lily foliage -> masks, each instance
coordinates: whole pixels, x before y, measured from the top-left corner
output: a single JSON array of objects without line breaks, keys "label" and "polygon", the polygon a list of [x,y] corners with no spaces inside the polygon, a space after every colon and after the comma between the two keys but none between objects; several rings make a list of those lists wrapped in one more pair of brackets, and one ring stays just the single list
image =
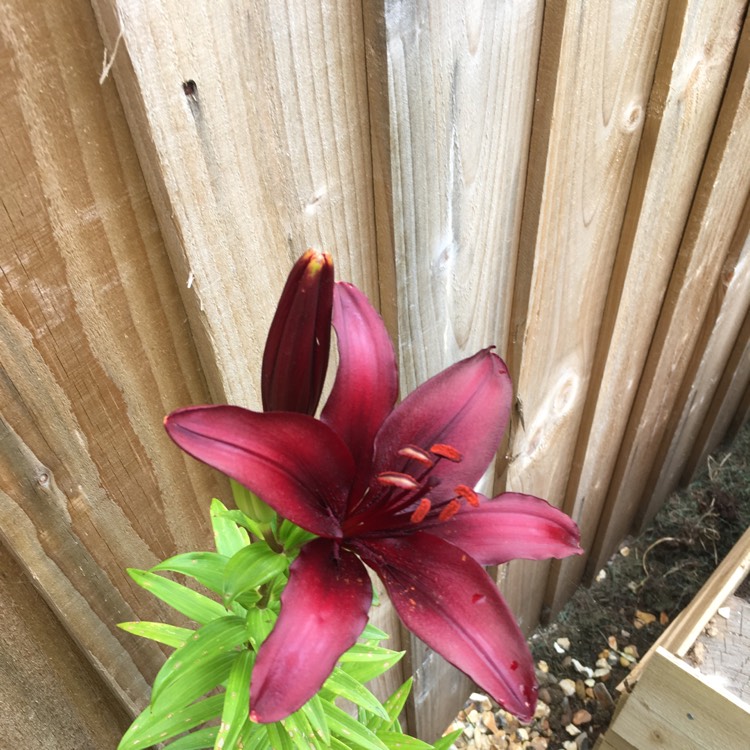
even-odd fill
[{"label": "lily foliage", "polygon": [[[308,535],[290,522],[275,519],[270,525],[277,550],[261,539],[266,529],[240,511],[227,509],[218,499],[211,504],[211,518],[216,551],[178,554],[148,570],[128,570],[135,582],[198,625],[196,629],[156,622],[131,622],[119,624],[126,631],[174,648],[154,681],[150,704],[136,719],[118,745],[118,750],[144,750],[165,741],[169,750],[198,750],[205,747],[220,750],[347,750],[428,750],[432,746],[402,733],[398,718],[410,691],[410,678],[382,704],[363,684],[389,670],[404,654],[380,646],[388,634],[368,624],[357,643],[344,654],[318,693],[299,710],[278,722],[258,724],[248,717],[249,685],[257,651],[275,624],[280,608],[279,596],[287,583],[289,564]],[[205,594],[162,576],[167,572],[188,576],[207,590]],[[357,704],[358,716],[354,718],[336,705],[338,696]],[[235,501],[240,505],[249,501],[245,489],[235,486]],[[443,737],[434,748],[446,750],[456,735]]]}]

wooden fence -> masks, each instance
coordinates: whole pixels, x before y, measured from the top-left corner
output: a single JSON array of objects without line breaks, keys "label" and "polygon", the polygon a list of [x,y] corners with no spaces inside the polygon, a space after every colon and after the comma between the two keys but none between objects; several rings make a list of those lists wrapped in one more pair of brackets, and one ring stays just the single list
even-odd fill
[{"label": "wooden fence", "polygon": [[[125,576],[125,566],[146,567],[179,550],[208,547],[207,513],[210,496],[229,496],[225,482],[174,448],[161,430],[162,415],[181,405],[222,400],[257,407],[260,355],[277,296],[292,260],[310,245],[334,253],[338,276],[359,285],[377,303],[398,346],[404,393],[448,364],[494,342],[510,364],[518,397],[509,439],[495,468],[496,486],[537,494],[566,509],[580,523],[587,555],[560,563],[512,563],[501,572],[501,586],[526,630],[563,604],[578,583],[600,569],[626,532],[644,523],[750,407],[750,72],[750,34],[746,0],[490,1],[352,0],[0,0],[0,405],[0,514],[3,548],[0,662],[0,701],[14,708],[0,720],[0,746],[112,748],[129,715],[143,706],[164,652],[116,629],[118,621],[169,615]],[[386,603],[376,617],[409,652],[403,670],[417,676],[408,717],[412,731],[429,738],[446,725],[468,690],[465,680],[402,631]]]}]

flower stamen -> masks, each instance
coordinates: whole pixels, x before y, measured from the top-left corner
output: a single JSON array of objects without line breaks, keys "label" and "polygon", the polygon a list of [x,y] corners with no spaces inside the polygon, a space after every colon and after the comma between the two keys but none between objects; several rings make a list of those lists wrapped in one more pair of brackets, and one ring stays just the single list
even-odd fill
[{"label": "flower stamen", "polygon": [[411,515],[410,522],[416,524],[424,520],[431,508],[431,503],[430,499],[425,497],[421,499],[417,507]]},{"label": "flower stamen", "polygon": [[456,496],[464,499],[467,503],[473,507],[479,507],[480,503],[477,493],[471,488],[462,484],[456,487],[455,490]]},{"label": "flower stamen", "polygon": [[462,459],[462,454],[452,446],[446,444],[436,443],[430,447],[429,452],[442,458],[455,462],[460,462]]},{"label": "flower stamen", "polygon": [[398,472],[383,472],[377,475],[377,481],[383,485],[396,487],[407,490],[415,490],[421,485],[411,476],[407,474]]},{"label": "flower stamen", "polygon": [[456,499],[452,499],[448,504],[444,506],[439,515],[438,518],[439,521],[446,521],[456,515],[460,509],[460,502]]},{"label": "flower stamen", "polygon": [[398,455],[417,461],[427,466],[432,466],[434,462],[427,452],[416,446],[408,445],[398,450]]}]

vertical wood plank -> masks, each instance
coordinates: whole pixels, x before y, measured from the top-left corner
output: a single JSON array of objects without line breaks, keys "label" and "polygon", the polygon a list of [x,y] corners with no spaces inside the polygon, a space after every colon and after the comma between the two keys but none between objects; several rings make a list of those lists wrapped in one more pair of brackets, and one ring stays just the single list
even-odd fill
[{"label": "vertical wood plank", "polygon": [[[94,0],[94,6],[107,47],[112,50],[120,33],[122,37],[112,70],[128,117],[198,344],[215,397],[251,407],[259,406],[259,368],[266,333],[283,283],[294,260],[310,245],[333,253],[338,277],[352,281],[378,303],[366,70],[361,7],[341,0],[325,3],[259,0],[240,4],[227,0],[208,2]],[[194,92],[186,96],[183,85],[187,81],[194,82]]]},{"label": "vertical wood plank", "polygon": [[709,453],[717,447],[740,410],[742,404],[747,402],[747,393],[750,382],[750,310],[747,311],[745,319],[716,390],[708,414],[692,448],[688,463],[688,470],[692,473],[700,466],[704,466]]},{"label": "vertical wood plank", "polygon": [[[539,73],[531,155],[521,237],[521,278],[517,283],[513,323],[512,370],[516,375],[519,402],[510,447],[506,481],[507,489],[541,496],[561,506],[587,392],[598,332],[652,81],[666,3],[588,4],[577,2],[547,3]],[[508,566],[503,583],[513,609],[520,614],[522,625],[527,632],[539,621],[549,563],[514,561]]]},{"label": "vertical wood plank", "polygon": [[4,708],[0,718],[0,748],[34,747],[40,750],[98,750],[115,747],[129,724],[130,718],[29,581],[23,570],[5,547],[0,545],[0,642],[0,703]]},{"label": "vertical wood plank", "polygon": [[164,658],[162,651],[120,631],[115,623],[127,619],[168,617],[168,612],[131,582],[123,569],[128,565],[148,566],[185,545],[201,548],[208,544],[206,505],[221,486],[213,475],[176,452],[160,426],[164,414],[178,405],[208,396],[174,281],[114,87],[99,84],[102,45],[90,7],[80,0],[38,5],[10,0],[0,18],[0,278],[0,509],[2,539],[31,576],[44,598],[129,711],[146,704],[147,684]]},{"label": "vertical wood plank", "polygon": [[695,468],[701,464],[689,461],[693,448],[704,425],[711,422],[712,402],[750,305],[750,199],[745,205],[743,216],[739,223],[730,253],[721,275],[721,282],[716,285],[701,332],[701,338],[695,350],[674,409],[670,417],[672,422],[665,431],[665,438],[660,448],[648,481],[653,488],[651,501],[655,507],[660,506],[681,480],[688,483]]},{"label": "vertical wood plank", "polygon": [[[516,3],[465,3],[385,0],[384,18],[389,93],[392,218],[397,292],[399,351],[403,394],[447,366],[487,345],[496,344],[503,355],[508,325],[541,23],[542,4],[535,0]],[[466,680],[416,640],[411,640],[411,666],[415,676],[413,722],[418,736],[433,740],[450,721],[468,688]]]},{"label": "vertical wood plank", "polygon": [[607,523],[609,537],[602,540],[605,555],[630,528],[635,516],[644,521],[653,517],[659,506],[651,501],[649,480],[652,469],[659,471],[660,467],[654,463],[680,388],[701,330],[712,296],[709,292],[717,283],[731,247],[731,242],[750,191],[750,49],[750,23],[746,22],[740,40],[706,159],[641,379],[615,467],[608,496],[608,505],[616,511]]},{"label": "vertical wood plank", "polygon": [[[723,94],[745,8],[742,0],[729,0],[708,4],[690,1],[670,4],[665,24],[657,70],[601,326],[587,398],[564,505],[580,521],[583,545],[590,555],[565,560],[558,566],[562,600],[572,591],[588,561],[588,574],[592,574],[615,538],[599,525],[607,544],[596,533],[619,450],[675,259]],[[670,209],[664,210],[667,195]]]},{"label": "vertical wood plank", "polygon": [[[95,0],[93,4],[107,48],[114,50],[118,36],[123,34],[112,70],[129,121],[214,399],[258,409],[261,359],[266,333],[287,273],[298,256],[309,245],[334,254],[337,277],[355,282],[378,306],[380,290],[378,275],[363,8],[343,0],[321,3],[269,0],[206,2]],[[398,619],[386,598],[373,615],[374,623],[393,635],[391,646],[400,647]],[[377,682],[375,690],[381,697],[391,693],[404,679],[399,667]],[[187,96],[182,84],[188,80],[194,83]]]}]

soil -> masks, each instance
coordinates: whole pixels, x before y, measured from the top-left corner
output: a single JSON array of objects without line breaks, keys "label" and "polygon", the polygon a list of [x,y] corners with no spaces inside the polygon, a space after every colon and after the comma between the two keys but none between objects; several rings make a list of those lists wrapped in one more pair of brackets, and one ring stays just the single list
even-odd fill
[{"label": "soil", "polygon": [[672,495],[643,535],[625,540],[590,588],[581,588],[551,624],[536,631],[530,641],[540,683],[540,705],[533,723],[521,727],[515,719],[480,694],[473,694],[451,728],[464,727],[464,733],[454,742],[458,750],[512,749],[551,750],[586,750],[609,725],[617,695],[616,687],[674,618],[683,609],[750,524],[750,425],[744,426],[731,446],[723,447],[708,459],[707,466],[688,487]]}]

